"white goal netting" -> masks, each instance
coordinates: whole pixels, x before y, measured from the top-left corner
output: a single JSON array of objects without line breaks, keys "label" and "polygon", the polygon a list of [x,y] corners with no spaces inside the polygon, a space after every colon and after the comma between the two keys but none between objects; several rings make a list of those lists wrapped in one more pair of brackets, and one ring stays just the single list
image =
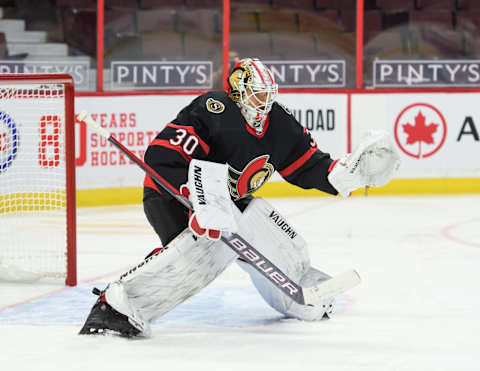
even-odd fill
[{"label": "white goal netting", "polygon": [[65,100],[65,90],[62,84],[11,84],[6,85],[0,84],[0,279],[12,279],[27,280],[43,276],[56,277],[65,277],[67,264],[66,199]]}]

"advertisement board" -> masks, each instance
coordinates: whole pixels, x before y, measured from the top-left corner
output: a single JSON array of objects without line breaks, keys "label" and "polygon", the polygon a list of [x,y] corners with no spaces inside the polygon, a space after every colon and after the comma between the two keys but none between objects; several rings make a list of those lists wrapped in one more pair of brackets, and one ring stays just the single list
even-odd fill
[{"label": "advertisement board", "polygon": [[310,132],[317,143],[320,150],[330,153],[332,157],[337,158],[347,152],[347,94],[292,94],[280,94],[278,101],[288,107],[297,120]]},{"label": "advertisement board", "polygon": [[[34,103],[25,98],[15,99],[5,99],[1,101],[0,110],[0,195],[14,193],[48,192],[65,189],[65,164],[63,160],[65,151],[64,129],[65,123],[64,103],[63,99],[53,99],[36,97]],[[22,100],[28,102],[26,107],[21,107]]]},{"label": "advertisement board", "polygon": [[314,88],[337,87],[344,87],[346,83],[346,62],[343,60],[323,60],[301,61],[288,61],[265,61],[265,63],[271,71],[274,78],[281,88]]},{"label": "advertisement board", "polygon": [[476,60],[375,60],[373,63],[373,86],[378,87],[478,87],[480,83],[480,61]]},{"label": "advertisement board", "polygon": [[480,97],[479,93],[393,93],[391,94],[356,94],[352,96],[352,137],[353,145],[358,144],[361,140],[362,133],[370,129],[383,129],[389,131],[400,154],[402,161],[399,177],[467,177],[480,175],[480,164],[478,160],[480,153],[480,107],[477,102]]},{"label": "advertisement board", "polygon": [[63,61],[59,60],[55,61],[25,60],[0,60],[0,74],[39,74],[62,73],[70,74],[74,80],[76,91],[84,91],[88,89],[91,83],[89,73],[90,64],[89,60],[82,57],[75,57],[71,59]]},{"label": "advertisement board", "polygon": [[[178,96],[126,96],[104,97],[77,97],[75,103],[75,110],[77,114],[83,110],[89,112],[94,120],[116,136],[119,141],[142,159],[147,146],[164,126],[176,116],[178,110],[189,103],[195,96],[180,95]],[[143,184],[143,172],[105,139],[88,129],[85,124],[77,121],[76,129],[77,189],[129,187],[137,187]]]},{"label": "advertisement board", "polygon": [[[321,150],[330,154],[332,158],[338,158],[348,151],[347,145],[350,141],[353,148],[360,143],[365,132],[372,129],[383,129],[391,133],[393,141],[401,157],[402,163],[396,179],[414,180],[432,178],[455,179],[480,177],[480,108],[477,103],[480,93],[364,93],[352,94],[350,114],[348,104],[348,94],[281,94],[278,101],[290,110],[299,122],[309,131]],[[76,97],[76,113],[86,109],[98,123],[110,131],[127,147],[142,159],[149,142],[177,115],[178,111],[194,99],[196,95],[138,95],[134,96],[86,96]],[[88,129],[85,124],[75,121],[76,145],[77,190],[119,188],[142,188],[144,173],[107,141]],[[15,133],[23,126],[14,126],[4,119],[0,134],[0,150],[2,154],[1,172],[11,172],[11,163],[20,159],[20,155],[15,146],[6,146],[6,142],[15,144]],[[38,163],[38,148],[34,139],[31,150],[32,162]],[[268,183],[284,183],[277,172]],[[21,144],[24,148],[29,143],[22,134]],[[45,152],[45,156],[50,156],[49,152]]]},{"label": "advertisement board", "polygon": [[111,90],[160,90],[183,89],[212,89],[213,65],[211,61],[138,61],[134,62],[130,61],[116,61],[111,63]]}]

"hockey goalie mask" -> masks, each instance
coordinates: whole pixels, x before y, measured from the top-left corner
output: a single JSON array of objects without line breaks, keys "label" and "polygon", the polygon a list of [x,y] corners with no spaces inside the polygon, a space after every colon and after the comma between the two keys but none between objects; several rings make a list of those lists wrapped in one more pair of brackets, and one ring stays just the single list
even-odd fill
[{"label": "hockey goalie mask", "polygon": [[228,93],[231,99],[235,101],[240,108],[243,115],[248,124],[258,132],[262,132],[265,121],[278,93],[278,86],[275,82],[271,72],[260,60],[247,58],[239,61],[234,67],[228,79],[229,89]]}]

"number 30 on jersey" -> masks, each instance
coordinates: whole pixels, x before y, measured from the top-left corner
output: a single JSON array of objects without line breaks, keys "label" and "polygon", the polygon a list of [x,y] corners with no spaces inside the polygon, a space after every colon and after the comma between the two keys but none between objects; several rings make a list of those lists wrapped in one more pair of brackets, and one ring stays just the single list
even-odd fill
[{"label": "number 30 on jersey", "polygon": [[186,129],[176,128],[176,134],[175,138],[169,140],[170,144],[176,146],[180,146],[186,154],[191,156],[195,150],[199,143],[197,137],[188,133]]}]

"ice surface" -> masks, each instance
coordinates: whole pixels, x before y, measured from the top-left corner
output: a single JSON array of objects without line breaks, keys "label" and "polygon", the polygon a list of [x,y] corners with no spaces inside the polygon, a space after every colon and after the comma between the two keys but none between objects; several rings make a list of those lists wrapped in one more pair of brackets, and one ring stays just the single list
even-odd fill
[{"label": "ice surface", "polygon": [[480,370],[480,211],[480,196],[436,196],[432,197],[379,197],[280,199],[270,200],[309,242],[313,265],[333,275],[351,267],[357,269],[364,280],[361,285],[338,298],[338,309],[334,319],[311,323],[285,318],[267,306],[256,292],[245,273],[234,264],[209,287],[153,324],[153,338],[130,340],[114,336],[83,337],[76,335],[96,298],[90,292],[93,286],[103,287],[159,244],[143,215],[141,205],[131,206],[79,209],[78,265],[80,285],[72,289],[52,280],[29,284],[0,283],[0,369],[5,370],[152,370],[323,370],[327,371],[350,370],[386,371],[435,370]]}]

